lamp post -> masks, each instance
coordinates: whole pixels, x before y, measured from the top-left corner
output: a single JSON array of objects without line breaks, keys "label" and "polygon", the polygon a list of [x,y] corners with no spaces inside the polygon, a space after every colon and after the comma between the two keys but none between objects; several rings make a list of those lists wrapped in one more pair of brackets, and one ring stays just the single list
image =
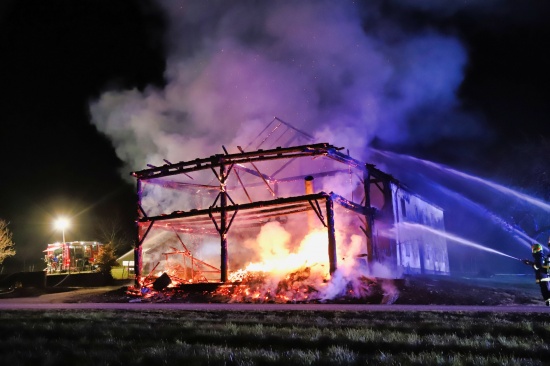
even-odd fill
[{"label": "lamp post", "polygon": [[[65,248],[65,230],[69,225],[69,220],[65,218],[58,218],[55,222],[54,224],[55,228],[62,231],[63,247],[63,249]],[[64,249],[63,252],[63,261],[65,261],[65,251]],[[70,272],[70,257],[69,259],[69,274]]]}]

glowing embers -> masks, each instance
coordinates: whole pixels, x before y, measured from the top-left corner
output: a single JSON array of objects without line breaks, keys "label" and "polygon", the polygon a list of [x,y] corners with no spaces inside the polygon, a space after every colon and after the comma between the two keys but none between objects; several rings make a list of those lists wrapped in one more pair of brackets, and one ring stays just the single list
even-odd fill
[{"label": "glowing embers", "polygon": [[[142,288],[129,287],[126,294],[133,298],[129,302],[154,302],[219,303],[277,303],[281,304],[294,303],[359,303],[382,304],[394,303],[398,298],[399,293],[395,284],[401,280],[382,279],[369,276],[361,276],[349,281],[345,280],[340,283],[343,287],[336,297],[326,298],[327,289],[335,279],[317,278],[311,267],[303,267],[295,271],[287,274],[276,280],[269,273],[240,271],[234,275],[238,278],[236,282],[223,284],[219,283],[184,284],[173,281],[167,286],[160,289],[165,283],[159,284],[161,278],[167,277],[164,272],[157,279],[152,279]],[[336,281],[342,281],[341,277]],[[158,284],[155,289],[154,283]]]},{"label": "glowing embers", "polygon": [[245,264],[242,269],[232,272],[229,277],[229,281],[236,285],[226,288],[224,295],[230,296],[230,301],[245,302],[257,301],[262,302],[276,302],[305,301],[323,285],[329,277],[327,246],[327,233],[323,230],[316,230],[307,234],[296,247],[292,242],[292,235],[278,222],[271,222],[262,227],[257,237],[244,245],[250,246],[254,245],[258,260]]},{"label": "glowing embers", "polygon": [[226,299],[230,302],[276,303],[290,303],[316,301],[319,299],[319,293],[318,286],[328,279],[318,279],[319,274],[310,267],[304,267],[278,278],[271,273],[246,271],[238,271],[232,275],[238,280],[230,285],[220,286],[213,295]]}]

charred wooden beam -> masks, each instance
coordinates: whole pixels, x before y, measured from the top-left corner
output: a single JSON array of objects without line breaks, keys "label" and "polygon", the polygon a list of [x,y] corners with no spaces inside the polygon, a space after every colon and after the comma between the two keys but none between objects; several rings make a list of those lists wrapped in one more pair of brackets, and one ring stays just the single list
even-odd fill
[{"label": "charred wooden beam", "polygon": [[[274,191],[271,187],[268,182],[264,176],[257,167],[252,161],[248,161],[253,167],[256,172],[257,172],[258,176],[262,178],[263,181],[267,187],[270,192],[271,192],[272,196],[276,197],[276,195]],[[240,147],[242,146],[238,146],[239,152],[240,150],[242,154],[245,154],[245,151]]]},{"label": "charred wooden beam", "polygon": [[352,201],[348,200],[341,196],[332,192],[331,191],[330,197],[337,203],[341,206],[347,209],[362,215],[373,215],[376,210],[368,206],[363,206]]},{"label": "charred wooden beam", "polygon": [[144,211],[141,205],[142,193],[142,184],[139,178],[136,183],[136,191],[138,199],[137,206],[137,215],[138,219],[135,223],[135,230],[134,253],[134,282],[136,287],[139,288],[140,284],[139,280],[142,272],[142,248],[141,246],[142,242],[140,236],[140,227],[138,222],[141,215],[146,216]]},{"label": "charred wooden beam", "polygon": [[227,282],[228,268],[228,262],[227,239],[227,228],[228,230],[227,221],[228,216],[227,213],[227,193],[225,187],[225,181],[227,177],[226,173],[226,167],[223,163],[220,167],[220,175],[221,179],[220,186],[220,224],[219,231],[220,235],[221,253],[221,263],[220,265],[221,277],[220,281],[223,283]]},{"label": "charred wooden beam", "polygon": [[[275,206],[300,202],[305,202],[309,205],[308,200],[325,199],[330,196],[323,192],[315,194],[276,199],[267,201],[258,201],[256,202],[237,205],[229,205],[225,207],[225,211],[234,211],[238,208],[242,212],[250,209]],[[222,212],[220,207],[211,207],[213,208],[188,211],[177,211],[169,214],[145,217],[138,219],[138,222],[163,221],[179,218],[199,216],[203,215],[208,216],[209,212],[213,214]]]},{"label": "charred wooden beam", "polygon": [[336,240],[335,237],[335,229],[333,200],[329,196],[326,200],[326,209],[327,223],[328,245],[329,268],[329,272],[331,275],[337,270]]},{"label": "charred wooden beam", "polygon": [[131,175],[142,180],[187,173],[195,171],[214,168],[218,168],[222,165],[242,164],[281,159],[286,159],[304,156],[311,156],[326,155],[329,151],[336,151],[339,149],[326,143],[317,143],[319,144],[304,145],[287,148],[280,148],[226,155],[218,154],[207,158],[197,159],[191,161],[175,163],[170,165],[165,165],[161,167],[154,167],[140,171],[132,172]]}]

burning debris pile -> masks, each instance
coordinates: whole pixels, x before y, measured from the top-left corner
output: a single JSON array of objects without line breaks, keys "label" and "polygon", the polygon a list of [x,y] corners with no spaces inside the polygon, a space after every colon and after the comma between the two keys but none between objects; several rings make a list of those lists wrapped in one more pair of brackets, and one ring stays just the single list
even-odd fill
[{"label": "burning debris pile", "polygon": [[[385,280],[370,277],[362,276],[355,281],[347,284],[338,295],[327,299],[325,290],[331,280],[325,277],[319,287],[319,282],[314,278],[310,267],[305,267],[287,275],[278,281],[273,281],[269,274],[261,273],[246,273],[241,282],[230,285],[223,285],[215,291],[214,296],[229,300],[229,302],[262,303],[293,303],[326,302],[350,302],[373,303],[382,303],[384,298],[389,298],[382,288],[382,284]],[[392,296],[393,301],[397,298]]]},{"label": "burning debris pile", "polygon": [[274,278],[270,273],[260,272],[238,271],[231,276],[234,281],[224,284],[217,283],[187,284],[180,282],[169,277],[166,272],[154,280],[149,280],[140,287],[129,287],[127,292],[135,301],[154,302],[197,302],[220,303],[274,303],[278,304],[299,303],[356,303],[389,304],[397,301],[398,293],[392,280],[363,276],[348,282],[336,296],[327,297],[326,290],[330,282],[330,278],[324,278],[320,283],[315,271],[310,267],[303,267],[278,279]]},{"label": "burning debris pile", "polygon": [[270,303],[293,303],[314,301],[318,300],[319,292],[315,280],[312,278],[311,267],[305,267],[287,275],[281,279],[272,278],[269,273],[240,271],[234,274],[242,279],[230,285],[221,287],[217,289],[214,295],[223,298],[228,298],[230,302],[247,302]]}]

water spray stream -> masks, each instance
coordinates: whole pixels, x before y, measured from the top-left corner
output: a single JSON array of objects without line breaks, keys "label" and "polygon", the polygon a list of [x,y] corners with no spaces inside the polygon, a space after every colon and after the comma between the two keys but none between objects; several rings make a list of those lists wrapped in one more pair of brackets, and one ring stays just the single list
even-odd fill
[{"label": "water spray stream", "polygon": [[489,211],[487,208],[457,192],[436,183],[434,188],[446,196],[450,197],[479,212],[483,212],[492,219],[492,221],[496,223],[506,231],[512,233],[514,239],[529,248],[533,242],[537,242],[527,234],[508,222],[504,219],[493,212]]},{"label": "water spray stream", "polygon": [[398,154],[386,151],[377,150],[373,149],[374,152],[382,156],[394,159],[399,158],[410,160],[428,166],[432,167],[440,171],[442,170],[465,179],[484,185],[502,193],[512,196],[538,207],[550,213],[550,204],[530,196],[485,179],[462,172],[448,167],[444,165],[410,156]]},{"label": "water spray stream", "polygon": [[488,212],[494,222],[498,223],[503,229],[512,234],[513,238],[525,246],[530,249],[531,244],[536,242],[536,239],[530,237],[529,235],[515,227],[514,226],[495,214],[490,212]]},{"label": "water spray stream", "polygon": [[513,259],[521,261],[521,259],[501,252],[487,247],[452,234],[423,225],[414,223],[409,223],[403,222],[396,225],[401,229],[415,231],[423,231],[438,235],[454,242],[474,248],[478,249],[503,256]]}]

